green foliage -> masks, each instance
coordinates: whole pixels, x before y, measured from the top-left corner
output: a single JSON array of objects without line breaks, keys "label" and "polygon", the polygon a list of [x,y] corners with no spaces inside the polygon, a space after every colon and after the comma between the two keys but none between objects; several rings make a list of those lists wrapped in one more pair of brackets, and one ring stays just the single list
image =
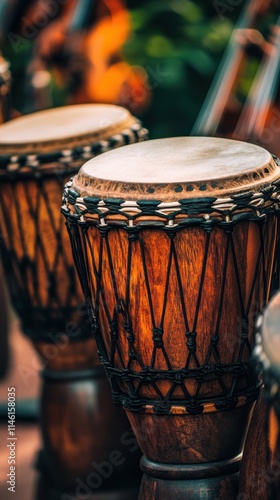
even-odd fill
[{"label": "green foliage", "polygon": [[[150,107],[141,118],[150,129],[151,137],[181,135],[189,133],[195,120],[216,70],[220,58],[230,37],[233,26],[233,20],[227,19],[221,20],[219,14],[211,3],[204,1],[195,2],[190,0],[164,0],[151,2],[146,0],[139,5],[133,8],[135,2],[131,2],[132,36],[123,49],[124,58],[133,65],[140,65],[146,69],[150,84],[153,90],[153,98]],[[152,72],[156,72],[160,75],[156,83],[153,77]],[[238,15],[240,9],[235,8],[234,16]]]}]

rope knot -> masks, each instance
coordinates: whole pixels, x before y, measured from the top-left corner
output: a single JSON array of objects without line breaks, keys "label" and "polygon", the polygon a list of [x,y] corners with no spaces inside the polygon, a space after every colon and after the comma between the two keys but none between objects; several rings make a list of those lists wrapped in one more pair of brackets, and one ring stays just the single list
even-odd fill
[{"label": "rope knot", "polygon": [[187,341],[186,344],[191,354],[195,354],[196,352],[196,339],[197,333],[194,331],[190,331],[186,332]]},{"label": "rope knot", "polygon": [[246,340],[248,337],[249,330],[248,327],[248,323],[247,319],[243,318],[241,322],[242,330],[241,334],[241,338],[242,340]]},{"label": "rope knot", "polygon": [[156,348],[161,349],[163,346],[163,342],[162,338],[163,334],[163,329],[158,327],[154,327],[152,331],[153,331],[153,341]]},{"label": "rope knot", "polygon": [[114,318],[110,323],[110,332],[112,339],[113,343],[114,342],[118,339],[118,333],[117,322]]}]

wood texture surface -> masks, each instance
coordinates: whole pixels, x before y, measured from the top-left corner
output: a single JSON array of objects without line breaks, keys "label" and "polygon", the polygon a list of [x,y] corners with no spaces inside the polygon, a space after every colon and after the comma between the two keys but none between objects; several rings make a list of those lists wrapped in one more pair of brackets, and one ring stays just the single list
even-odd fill
[{"label": "wood texture surface", "polygon": [[[112,360],[111,347],[110,321],[114,315],[117,299],[123,299],[129,306],[128,311],[135,340],[134,349],[139,353],[144,366],[149,366],[156,370],[179,370],[187,367],[194,369],[200,366],[218,363],[223,365],[244,362],[249,359],[254,338],[254,321],[258,312],[268,299],[274,260],[276,219],[271,215],[263,234],[255,222],[242,222],[233,229],[233,247],[228,252],[226,273],[224,267],[227,244],[227,236],[222,228],[214,228],[210,236],[201,228],[185,228],[178,232],[173,240],[161,229],[142,229],[138,239],[129,242],[127,231],[120,229],[112,229],[104,241],[99,229],[93,226],[88,229],[85,250],[93,301],[98,300],[98,311],[102,335],[106,346],[108,358]],[[202,385],[190,375],[184,382],[189,395],[204,397],[212,402],[223,390],[217,377],[210,374],[208,378],[204,378]],[[115,352],[113,364],[120,369],[129,365],[131,370],[139,373],[143,370],[137,360],[130,360],[126,333],[120,317],[118,324],[118,343],[122,356]],[[196,354],[191,357],[186,342],[186,325],[184,311],[187,311],[189,331],[196,331]],[[229,392],[232,384],[242,392],[249,382],[229,374],[222,379]],[[155,349],[153,338],[153,326],[163,328],[163,341],[168,362],[160,349]],[[243,306],[249,319],[249,331],[248,344],[244,345],[241,337]],[[138,395],[143,397],[158,398],[154,385],[145,383],[139,390]],[[156,384],[164,398],[172,388],[172,382],[158,380]],[[186,398],[180,384],[173,392],[171,400]],[[101,283],[104,292],[99,298],[99,284],[94,271],[102,266]],[[215,334],[219,337],[216,349],[212,348],[211,340]],[[266,250],[264,260],[258,260],[263,243]],[[128,393],[128,386],[123,381],[122,389]],[[180,286],[183,292],[183,303],[181,298]],[[238,277],[235,268],[235,261],[238,267]],[[203,280],[203,265],[206,260]],[[130,267],[128,267],[130,248]]]}]

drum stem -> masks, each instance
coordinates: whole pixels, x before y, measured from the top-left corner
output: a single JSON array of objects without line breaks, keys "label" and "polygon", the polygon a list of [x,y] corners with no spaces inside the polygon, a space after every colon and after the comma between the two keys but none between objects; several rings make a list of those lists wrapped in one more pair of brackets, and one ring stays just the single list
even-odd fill
[{"label": "drum stem", "polygon": [[127,415],[134,431],[138,442],[144,454],[141,461],[141,468],[144,473],[138,500],[167,500],[181,498],[185,498],[189,500],[198,500],[203,497],[209,500],[236,500],[242,453],[247,427],[255,403],[251,403],[230,410],[196,414],[159,415],[127,411]]}]

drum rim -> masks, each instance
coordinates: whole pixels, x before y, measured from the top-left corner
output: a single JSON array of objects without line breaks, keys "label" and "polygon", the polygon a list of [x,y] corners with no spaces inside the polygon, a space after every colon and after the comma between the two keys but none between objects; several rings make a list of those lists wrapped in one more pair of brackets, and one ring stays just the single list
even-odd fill
[{"label": "drum rim", "polygon": [[126,227],[132,228],[139,227],[169,226],[170,231],[182,226],[184,223],[211,228],[214,225],[235,223],[241,220],[256,220],[265,219],[270,212],[278,213],[280,209],[280,179],[257,193],[248,191],[225,198],[216,198],[212,197],[185,199],[172,203],[165,203],[159,200],[150,200],[144,199],[136,201],[129,201],[119,198],[107,198],[103,200],[97,197],[82,197],[79,192],[73,189],[73,178],[66,183],[62,199],[62,212],[66,218],[73,219],[82,224],[86,223],[103,226]]}]

